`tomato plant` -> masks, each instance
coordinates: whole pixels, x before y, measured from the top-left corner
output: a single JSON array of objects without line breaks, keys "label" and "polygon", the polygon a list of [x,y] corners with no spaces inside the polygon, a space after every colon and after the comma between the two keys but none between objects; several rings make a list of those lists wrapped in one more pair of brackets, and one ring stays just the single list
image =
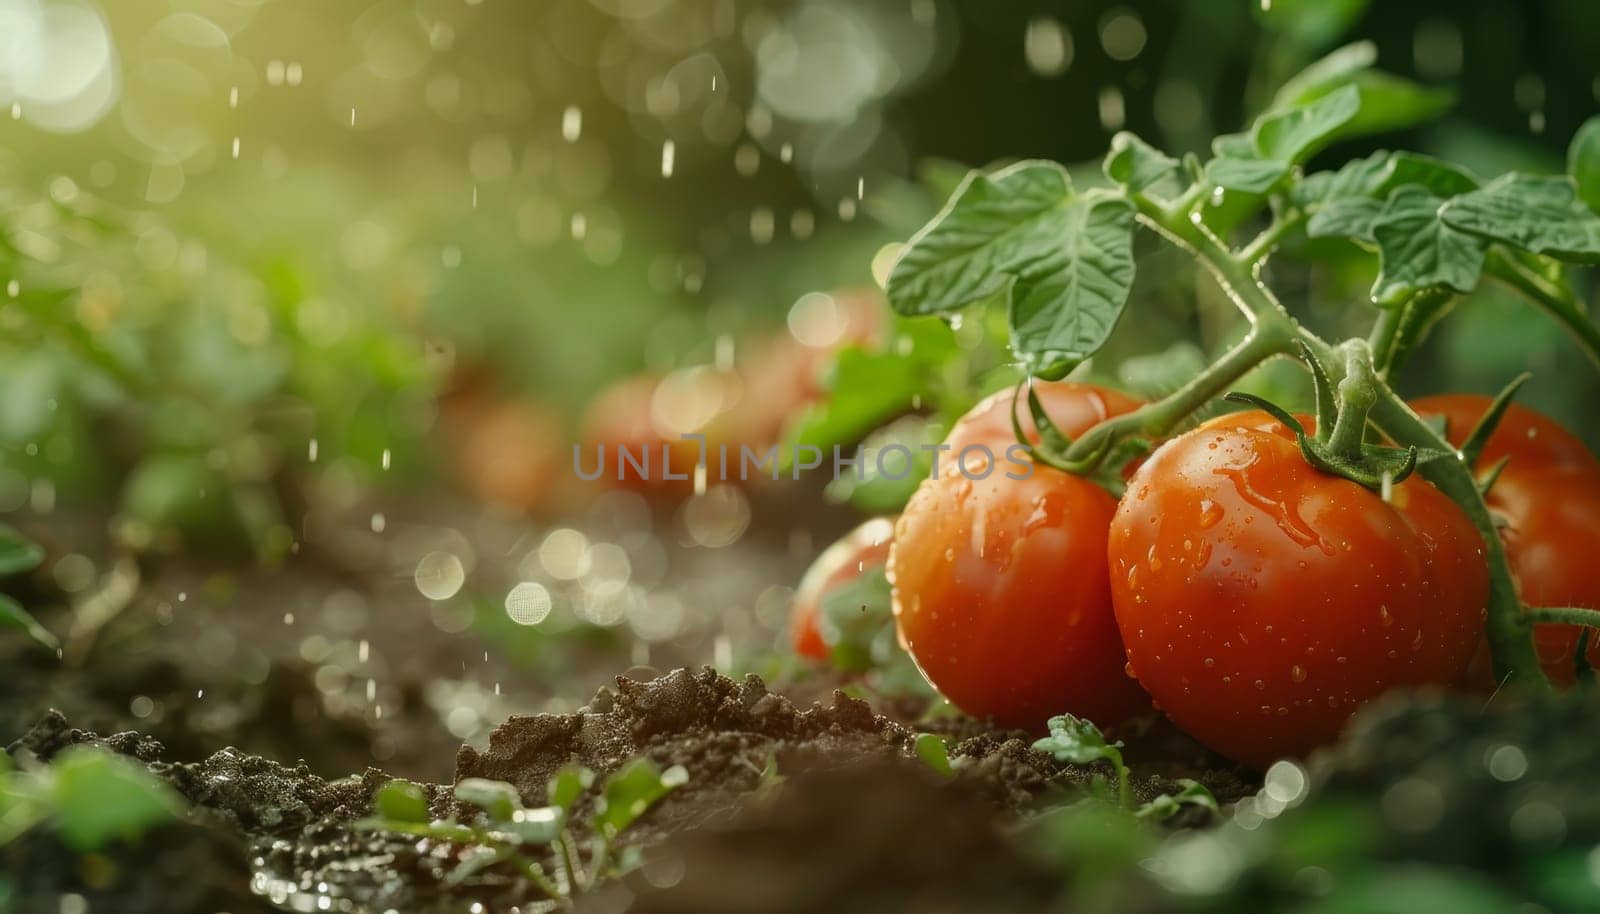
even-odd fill
[{"label": "tomato plant", "polygon": [[[1490,181],[1428,155],[1386,150],[1319,170],[1312,163],[1339,141],[1423,122],[1441,110],[1437,93],[1373,70],[1377,50],[1362,42],[1335,51],[1288,81],[1248,130],[1215,138],[1209,157],[1173,158],[1126,131],[1115,136],[1102,165],[1106,180],[1087,187],[1055,162],[1025,161],[967,175],[940,213],[905,244],[887,279],[889,303],[902,316],[964,317],[977,308],[1004,307],[1013,354],[1032,378],[1055,381],[1081,369],[1106,344],[1129,302],[1136,271],[1135,230],[1147,227],[1199,264],[1245,318],[1247,332],[1165,395],[1083,427],[1046,429],[1029,453],[1042,467],[1025,482],[952,478],[924,483],[902,516],[890,562],[902,632],[931,680],[966,709],[983,713],[1024,696],[1077,713],[1065,697],[1043,698],[1046,665],[1028,663],[1033,651],[1062,643],[1038,633],[1055,620],[1040,605],[1087,606],[1108,571],[1088,540],[1113,502],[1084,478],[1112,481],[1120,462],[1172,434],[1268,360],[1295,357],[1314,376],[1317,421],[1312,429],[1279,407],[1184,436],[1162,447],[1135,476],[1111,545],[1112,571],[1135,670],[1173,717],[1216,747],[1253,763],[1304,750],[1330,735],[1354,706],[1393,685],[1454,681],[1481,633],[1501,686],[1548,690],[1533,634],[1536,625],[1600,626],[1586,593],[1563,585],[1551,551],[1502,543],[1471,448],[1458,449],[1397,393],[1390,378],[1456,301],[1488,278],[1511,289],[1564,329],[1600,365],[1600,331],[1575,292],[1572,265],[1600,262],[1600,142],[1600,118],[1580,129],[1564,175],[1507,174]],[[1276,255],[1320,257],[1340,240],[1375,256],[1367,335],[1330,341],[1300,322],[1268,285]],[[1516,500],[1526,529],[1560,529],[1576,513],[1520,473],[1492,501]],[[1031,509],[1054,500],[1073,521],[1038,540],[1023,535]],[[1545,462],[1541,469],[1573,486],[1578,472]],[[1121,689],[1120,673],[1100,671],[1101,690]],[[1467,440],[1488,439],[1499,410]],[[973,655],[949,653],[959,643],[985,646]],[[1048,414],[1030,395],[1030,416]]]},{"label": "tomato plant", "polygon": [[[1494,474],[1485,497],[1490,510],[1506,522],[1501,531],[1522,599],[1531,605],[1600,608],[1600,578],[1595,577],[1591,563],[1600,552],[1600,461],[1573,435],[1557,423],[1528,408],[1512,403],[1492,434],[1474,455],[1479,474]],[[1450,442],[1461,447],[1492,405],[1491,398],[1477,395],[1452,394],[1420,398],[1411,404],[1421,415],[1443,417]],[[1546,675],[1558,685],[1570,685],[1574,678],[1574,654],[1582,627],[1573,624],[1549,623],[1534,626],[1534,644]],[[1492,685],[1487,656],[1474,663],[1479,681]],[[1590,663],[1600,662],[1600,643],[1591,644],[1586,654]]]},{"label": "tomato plant", "polygon": [[[897,524],[889,565],[899,636],[930,683],[961,710],[1011,726],[1039,729],[1047,718],[1064,711],[1108,727],[1149,706],[1148,698],[1123,672],[1123,654],[1111,608],[1105,541],[1117,501],[1093,481],[1048,467],[1014,463],[1013,396],[1004,391],[985,400],[952,427],[940,468],[917,489]],[[1113,391],[1069,383],[1040,383],[1034,388],[1059,434],[1076,434],[1108,417],[1137,407],[1137,401]],[[1048,434],[1030,423],[1023,435],[1035,446]]]},{"label": "tomato plant", "polygon": [[789,636],[795,653],[814,660],[828,660],[835,645],[830,645],[824,635],[823,616],[826,603],[841,593],[851,583],[872,572],[880,572],[887,561],[893,532],[893,520],[876,517],[862,524],[824,550],[806,571],[797,588],[791,609]]}]

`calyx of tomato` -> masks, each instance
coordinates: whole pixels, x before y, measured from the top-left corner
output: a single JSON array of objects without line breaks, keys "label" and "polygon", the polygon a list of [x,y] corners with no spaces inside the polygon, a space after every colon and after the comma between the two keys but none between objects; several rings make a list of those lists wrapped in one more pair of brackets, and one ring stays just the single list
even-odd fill
[{"label": "calyx of tomato", "polygon": [[[1074,443],[1050,418],[1032,385],[1032,376],[1018,384],[1013,392],[1011,418],[1013,434],[1033,461],[1070,474],[1086,477],[1119,498],[1126,484],[1118,471],[1127,461],[1149,449],[1148,442],[1133,438],[1119,440],[1103,436],[1089,443],[1091,449],[1076,458],[1071,453]],[[1022,427],[1018,412],[1024,389],[1030,415],[1041,440],[1036,444],[1029,441]]]},{"label": "calyx of tomato", "polygon": [[1309,347],[1301,346],[1301,355],[1312,373],[1317,407],[1315,435],[1309,434],[1294,415],[1271,401],[1249,394],[1232,392],[1225,399],[1257,406],[1284,423],[1294,434],[1306,461],[1321,471],[1346,478],[1374,491],[1387,492],[1387,487],[1408,477],[1417,467],[1421,454],[1419,447],[1395,448],[1368,442],[1368,414],[1377,401],[1377,377],[1373,368],[1371,349],[1365,340],[1352,339],[1341,347],[1345,356],[1344,375],[1335,388],[1322,362]]}]

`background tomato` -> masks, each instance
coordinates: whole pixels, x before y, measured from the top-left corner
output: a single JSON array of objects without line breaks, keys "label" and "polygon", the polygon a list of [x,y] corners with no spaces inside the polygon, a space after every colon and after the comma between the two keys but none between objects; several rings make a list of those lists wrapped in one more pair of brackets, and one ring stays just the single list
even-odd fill
[{"label": "background tomato", "polygon": [[[1577,606],[1600,609],[1600,577],[1595,574],[1594,561],[1600,554],[1600,461],[1572,434],[1553,421],[1528,408],[1512,404],[1483,450],[1478,469],[1487,469],[1503,458],[1511,458],[1486,498],[1489,508],[1507,522],[1501,533],[1524,603],[1535,606]],[[1452,394],[1419,399],[1412,404],[1419,414],[1445,417],[1448,440],[1460,446],[1489,406],[1492,398],[1478,395]],[[1535,626],[1534,637],[1542,668],[1553,682],[1566,687],[1574,681],[1573,659],[1580,632],[1579,626],[1546,624]],[[1485,645],[1472,665],[1471,679],[1481,685],[1493,684],[1492,661]],[[1600,643],[1592,643],[1587,655],[1591,663],[1600,663]]]},{"label": "background tomato", "polygon": [[794,651],[803,656],[820,661],[829,659],[830,649],[820,630],[819,619],[824,601],[829,595],[866,572],[884,566],[888,559],[894,528],[893,519],[874,518],[860,525],[823,551],[804,574],[795,593],[790,615],[790,636]]},{"label": "background tomato", "polygon": [[1254,767],[1304,753],[1332,739],[1356,707],[1395,686],[1454,682],[1462,675],[1479,638],[1488,588],[1480,538],[1464,514],[1439,491],[1417,477],[1395,485],[1390,502],[1355,483],[1311,468],[1281,424],[1253,410],[1216,419],[1161,446],[1135,475],[1110,527],[1109,557],[1116,615],[1133,673],[1175,723],[1215,750]]},{"label": "background tomato", "polygon": [[[1106,534],[1116,503],[1110,495],[1087,480],[1037,465],[1025,480],[1006,477],[1027,471],[1006,459],[1005,448],[1015,443],[1010,422],[1010,391],[988,397],[955,425],[947,439],[953,450],[941,462],[939,475],[920,485],[898,522],[888,567],[899,636],[929,682],[962,711],[1010,726],[1038,728],[1052,715],[1069,712],[1109,727],[1150,706],[1148,696],[1124,673],[1122,647],[1112,614],[1106,564]],[[1042,403],[1063,432],[1077,436],[1104,417],[1135,408],[1137,402],[1119,394],[1077,384],[1037,384]],[[984,445],[994,456],[984,479],[968,478],[954,464],[955,453],[971,445]],[[971,476],[985,475],[977,461],[967,461]]]}]

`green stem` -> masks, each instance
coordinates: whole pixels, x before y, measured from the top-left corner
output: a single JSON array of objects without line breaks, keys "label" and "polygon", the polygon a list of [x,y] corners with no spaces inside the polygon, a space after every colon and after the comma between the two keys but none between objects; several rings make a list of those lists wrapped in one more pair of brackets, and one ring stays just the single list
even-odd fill
[{"label": "green stem", "polygon": [[1169,433],[1189,416],[1222,394],[1243,375],[1270,357],[1291,352],[1293,341],[1291,334],[1258,325],[1213,364],[1168,396],[1098,424],[1074,441],[1064,455],[1068,461],[1083,460],[1098,452],[1105,453],[1107,442],[1114,444],[1135,436],[1157,438]]},{"label": "green stem", "polygon": [[1335,424],[1327,439],[1327,451],[1336,459],[1357,463],[1362,460],[1369,412],[1376,400],[1375,384],[1377,380],[1373,370],[1371,358],[1365,346],[1351,344],[1348,349],[1345,364],[1345,375],[1339,383],[1339,407]]},{"label": "green stem", "polygon": [[1275,249],[1284,236],[1302,223],[1306,217],[1304,211],[1296,209],[1274,219],[1272,223],[1244,248],[1238,253],[1238,259],[1247,264],[1257,264],[1266,259]]},{"label": "green stem", "polygon": [[1592,362],[1600,367],[1600,330],[1571,292],[1536,272],[1514,258],[1497,249],[1491,249],[1485,263],[1485,272],[1521,294],[1552,317],[1571,334]]},{"label": "green stem", "polygon": [[1387,377],[1394,366],[1394,351],[1400,328],[1403,322],[1405,309],[1409,307],[1409,303],[1401,307],[1380,309],[1369,338],[1369,343],[1372,353],[1373,367],[1380,377]]},{"label": "green stem", "polygon": [[546,873],[542,865],[536,861],[518,854],[517,858],[521,866],[523,873],[529,880],[536,887],[550,899],[559,903],[565,900],[567,896],[563,894]]},{"label": "green stem", "polygon": [[563,828],[559,834],[557,843],[560,857],[566,874],[570,893],[575,894],[588,888],[589,884],[585,882],[583,872],[577,864],[572,835],[568,829]]},{"label": "green stem", "polygon": [[[1420,469],[1424,476],[1460,507],[1476,527],[1484,545],[1485,558],[1490,578],[1490,590],[1485,631],[1493,656],[1496,679],[1502,684],[1515,683],[1531,688],[1549,690],[1548,680],[1544,678],[1531,637],[1531,625],[1523,615],[1522,605],[1497,526],[1489,512],[1470,467],[1461,459],[1441,459],[1423,463]],[[1372,412],[1375,423],[1398,444],[1454,452],[1454,448],[1384,383],[1376,384],[1377,401]]]},{"label": "green stem", "polygon": [[[1470,468],[1461,459],[1428,461],[1422,468],[1423,475],[1462,508],[1477,529],[1483,542],[1490,581],[1486,628],[1498,680],[1505,683],[1514,681],[1535,689],[1549,689],[1532,642],[1531,625],[1522,617],[1522,606],[1499,533]],[[1141,220],[1198,258],[1253,324],[1252,335],[1264,332],[1275,345],[1277,335],[1286,331],[1298,337],[1323,364],[1331,364],[1338,353],[1320,337],[1298,325],[1256,275],[1255,265],[1232,253],[1185,210],[1166,206],[1136,193],[1132,196]],[[1381,378],[1375,378],[1372,420],[1399,445],[1454,452],[1454,448],[1407,405]],[[1580,322],[1565,321],[1586,343],[1589,354],[1600,362],[1600,332],[1584,317]],[[1151,404],[1164,420],[1183,404],[1164,406]],[[1551,291],[1542,284],[1530,282],[1529,288],[1542,294]],[[1549,309],[1562,298],[1535,299]],[[1521,271],[1512,274],[1520,281],[1530,279]],[[1561,308],[1551,309],[1561,319]],[[1578,313],[1575,304],[1565,310]],[[1096,435],[1098,427],[1082,438]]]},{"label": "green stem", "polygon": [[1600,627],[1600,610],[1581,607],[1531,607],[1524,611],[1523,618],[1531,623],[1548,623],[1571,624],[1592,627]]}]

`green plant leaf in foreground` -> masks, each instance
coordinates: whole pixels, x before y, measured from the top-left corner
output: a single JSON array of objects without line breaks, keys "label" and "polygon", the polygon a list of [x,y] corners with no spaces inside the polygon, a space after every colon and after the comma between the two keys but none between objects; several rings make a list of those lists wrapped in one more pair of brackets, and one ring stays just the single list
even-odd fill
[{"label": "green plant leaf in foreground", "polygon": [[625,829],[668,793],[687,782],[688,774],[682,766],[674,766],[663,771],[648,759],[640,758],[631,762],[608,779],[603,787],[602,805],[594,819],[596,831],[610,838]]},{"label": "green plant leaf in foreground", "polygon": [[1576,262],[1600,263],[1600,217],[1579,200],[1573,179],[1567,176],[1538,176],[1514,173],[1503,176],[1478,190],[1454,198],[1442,207],[1439,214],[1444,223],[1454,229],[1474,234],[1532,252]]},{"label": "green plant leaf in foreground", "polygon": [[385,819],[401,822],[425,823],[430,819],[426,796],[419,784],[396,778],[382,785],[375,793],[374,804],[377,815]]},{"label": "green plant leaf in foreground", "polygon": [[1371,226],[1371,233],[1379,249],[1380,273],[1372,291],[1373,300],[1385,307],[1402,303],[1417,292],[1430,287],[1445,286],[1463,293],[1475,289],[1483,268],[1487,245],[1481,238],[1451,228],[1439,218],[1442,200],[1422,187],[1408,184],[1395,191]]},{"label": "green plant leaf in foreground", "polygon": [[942,737],[932,733],[922,733],[917,735],[914,742],[914,750],[920,761],[933,771],[944,777],[951,777],[955,774],[948,755],[948,749]]},{"label": "green plant leaf in foreground", "polygon": [[1178,780],[1182,787],[1177,793],[1160,795],[1141,806],[1135,813],[1136,817],[1163,821],[1177,814],[1185,806],[1196,806],[1216,812],[1219,808],[1217,801],[1211,791],[1201,783],[1187,778]]},{"label": "green plant leaf in foreground", "polygon": [[184,804],[173,790],[135,761],[108,751],[85,746],[66,749],[52,764],[50,770],[53,781],[52,803],[57,830],[67,844],[78,851],[96,850],[115,840],[130,840],[157,826],[176,819],[183,812]]},{"label": "green plant leaf in foreground", "polygon": [[1344,86],[1306,105],[1266,115],[1257,122],[1252,133],[1257,153],[1263,157],[1293,164],[1303,162],[1333,138],[1336,132],[1359,113],[1361,102],[1360,90],[1354,86]]},{"label": "green plant leaf in foreground", "polygon": [[1408,79],[1372,69],[1377,59],[1377,48],[1371,41],[1358,41],[1334,50],[1285,82],[1274,97],[1270,111],[1280,112],[1307,105],[1347,86],[1354,86],[1360,94],[1359,111],[1332,134],[1333,138],[1342,139],[1404,129],[1430,120],[1449,108],[1455,96],[1448,90],[1421,85]]},{"label": "green plant leaf in foreground", "polygon": [[1075,193],[1065,170],[1053,163],[1027,161],[988,175],[973,173],[935,219],[910,241],[891,273],[888,286],[890,304],[905,316],[947,313],[1003,295],[1008,299],[1013,347],[1035,374],[1057,379],[1102,346],[1123,311],[1133,279],[1132,232],[1135,212],[1126,199],[1100,191]]},{"label": "green plant leaf in foreground", "polygon": [[1131,192],[1141,192],[1174,172],[1179,164],[1176,160],[1146,143],[1135,134],[1123,130],[1113,137],[1104,165],[1104,173],[1111,180],[1123,186]]},{"label": "green plant leaf in foreground", "polygon": [[454,793],[458,801],[479,807],[492,821],[503,822],[510,821],[514,813],[522,807],[521,797],[516,788],[506,782],[477,778],[464,778],[456,785]]},{"label": "green plant leaf in foreground", "polygon": [[1271,190],[1289,172],[1289,164],[1271,159],[1222,157],[1209,161],[1205,167],[1206,177],[1211,183],[1227,190],[1263,194]]}]

